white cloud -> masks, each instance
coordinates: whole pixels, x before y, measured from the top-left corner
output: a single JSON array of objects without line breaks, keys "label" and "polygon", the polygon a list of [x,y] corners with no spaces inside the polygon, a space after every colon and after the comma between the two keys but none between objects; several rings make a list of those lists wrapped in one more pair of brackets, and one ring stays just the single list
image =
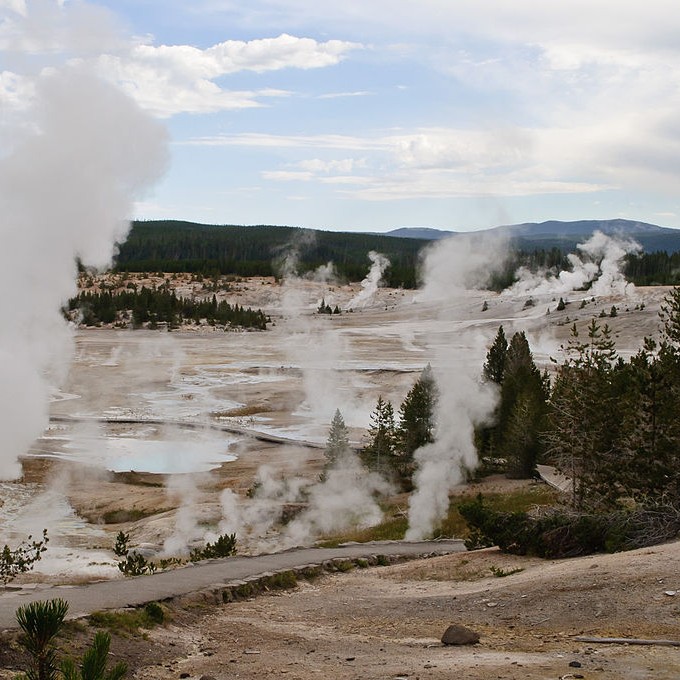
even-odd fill
[{"label": "white cloud", "polygon": [[330,93],[319,95],[317,99],[335,99],[342,98],[359,97],[370,96],[372,93],[368,91],[354,91],[352,92],[346,92]]},{"label": "white cloud", "polygon": [[[119,85],[144,107],[160,116],[170,116],[181,112],[202,113],[264,106],[266,98],[290,96],[291,92],[267,87],[253,89],[231,90],[217,79],[244,71],[261,73],[290,69],[316,69],[337,65],[350,51],[363,48],[359,43],[331,39],[324,42],[283,33],[277,37],[248,40],[227,40],[203,49],[185,44],[156,46],[125,35],[111,12],[105,8],[83,2],[61,4],[52,0],[35,0],[25,3],[3,1],[4,6],[12,10],[12,15],[0,19],[0,50],[12,55],[33,55],[32,60],[18,59],[15,63],[30,64],[28,71],[11,75],[18,77],[36,76],[44,66],[67,62],[92,65],[100,76]],[[5,95],[4,103],[15,104]]]},{"label": "white cloud", "polygon": [[27,9],[25,0],[0,0],[0,9],[6,9],[18,14],[25,16]]},{"label": "white cloud", "polygon": [[315,158],[301,161],[296,165],[302,169],[315,173],[345,173],[353,171],[356,168],[363,168],[367,165],[365,159],[346,158],[331,160],[324,160]]},{"label": "white cloud", "polygon": [[364,150],[386,150],[389,146],[384,139],[335,134],[317,135],[282,135],[263,133],[242,133],[242,134],[210,136],[194,138],[182,143],[187,145],[210,146],[242,146],[247,147],[292,148]]},{"label": "white cloud", "polygon": [[143,106],[161,116],[170,116],[181,112],[202,113],[262,106],[262,98],[288,96],[289,92],[267,88],[255,91],[230,91],[215,82],[218,78],[246,70],[258,73],[289,68],[306,69],[321,68],[337,64],[349,51],[360,48],[359,44],[333,40],[324,42],[282,34],[276,38],[245,41],[226,41],[205,49],[184,45],[161,46],[137,45],[127,56],[103,55],[98,59],[97,68],[100,75],[119,84]]}]

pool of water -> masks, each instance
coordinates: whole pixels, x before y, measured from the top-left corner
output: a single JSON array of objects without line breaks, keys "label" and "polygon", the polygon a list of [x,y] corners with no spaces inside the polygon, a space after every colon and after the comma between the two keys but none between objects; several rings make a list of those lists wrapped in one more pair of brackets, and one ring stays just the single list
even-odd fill
[{"label": "pool of water", "polygon": [[128,424],[83,422],[54,424],[29,452],[30,456],[48,457],[81,463],[114,472],[134,471],[161,474],[175,474],[207,472],[237,459],[235,451],[242,438],[212,429],[191,429],[176,425]]}]

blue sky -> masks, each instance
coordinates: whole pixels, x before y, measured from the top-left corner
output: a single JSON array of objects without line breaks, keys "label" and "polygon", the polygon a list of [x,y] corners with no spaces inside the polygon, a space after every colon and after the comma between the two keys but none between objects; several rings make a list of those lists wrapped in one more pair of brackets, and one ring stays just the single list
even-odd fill
[{"label": "blue sky", "polygon": [[90,0],[0,0],[0,146],[11,144],[9,121],[30,106],[33,79],[46,69],[77,59],[126,91],[169,129],[171,161],[163,181],[136,209],[137,218],[171,218],[230,224],[283,224],[325,229],[385,231],[407,225],[466,231],[517,222],[622,217],[680,228],[680,14],[676,0],[550,0],[264,0]]}]

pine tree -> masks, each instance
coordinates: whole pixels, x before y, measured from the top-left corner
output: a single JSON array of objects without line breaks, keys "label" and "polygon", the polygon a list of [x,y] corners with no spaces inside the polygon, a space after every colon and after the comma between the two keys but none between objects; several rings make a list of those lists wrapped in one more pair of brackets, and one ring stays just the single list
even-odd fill
[{"label": "pine tree", "polygon": [[330,425],[329,433],[325,449],[325,454],[328,466],[334,465],[341,456],[350,450],[348,430],[341,413],[337,408]]},{"label": "pine tree", "polygon": [[437,397],[437,390],[431,366],[427,365],[399,408],[399,426],[397,430],[397,451],[400,459],[398,464],[399,472],[404,482],[409,485],[415,467],[413,455],[416,450],[425,444],[433,442],[435,425],[434,416],[434,410]]},{"label": "pine tree", "polygon": [[489,349],[486,356],[486,361],[483,367],[483,375],[486,380],[492,381],[500,385],[503,380],[506,358],[508,350],[508,345],[503,326],[499,326],[497,334],[492,345]]},{"label": "pine tree", "polygon": [[543,429],[548,397],[546,382],[534,362],[525,333],[521,332],[513,335],[506,355],[498,417],[498,423],[495,434],[500,455],[507,460],[507,471],[511,476],[523,478],[532,476],[542,449],[539,433]]},{"label": "pine tree", "polygon": [[362,452],[371,465],[380,471],[388,464],[393,463],[396,449],[396,430],[393,406],[380,395],[377,401],[376,406],[370,417],[370,423],[368,433],[369,440]]},{"label": "pine tree", "polygon": [[614,367],[617,358],[609,327],[605,324],[602,328],[594,318],[588,327],[587,341],[581,341],[575,323],[572,329],[572,336],[565,350],[567,357],[558,370],[550,401],[551,408],[550,427],[545,439],[548,450],[556,465],[574,483],[573,506],[580,509],[596,509],[605,506],[612,494],[611,468],[616,464],[616,443],[620,421],[618,413],[620,400],[614,388]]}]

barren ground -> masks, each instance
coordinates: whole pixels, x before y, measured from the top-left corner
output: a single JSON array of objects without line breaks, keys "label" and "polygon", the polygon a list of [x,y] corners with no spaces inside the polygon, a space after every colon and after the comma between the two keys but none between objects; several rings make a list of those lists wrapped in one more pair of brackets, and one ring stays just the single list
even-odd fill
[{"label": "barren ground", "polygon": [[[677,638],[680,604],[677,597],[664,594],[678,585],[677,561],[680,556],[680,543],[624,554],[551,562],[508,556],[493,549],[326,577],[315,583],[302,583],[295,591],[228,605],[206,613],[193,625],[153,631],[150,640],[161,643],[171,638],[188,647],[173,659],[138,669],[136,677],[160,679],[183,673],[199,676],[254,678],[284,676],[304,680],[321,677],[340,678],[509,678],[526,679],[577,677],[610,679],[629,678],[677,679],[680,669],[680,652],[677,648],[598,645],[574,641],[576,635],[648,638]],[[452,622],[469,626],[481,635],[481,643],[473,647],[443,647],[438,639]],[[501,578],[491,575],[490,567],[507,570],[520,568],[524,571]],[[578,668],[568,666],[573,660],[582,665]]]},{"label": "barren ground", "polygon": [[[214,608],[199,601],[170,609],[171,621],[139,638],[114,636],[113,658],[126,658],[136,678],[162,680],[181,677],[249,678],[284,677],[300,680],[319,678],[414,678],[519,679],[576,678],[675,680],[680,673],[680,649],[671,647],[597,644],[576,641],[576,636],[678,639],[680,595],[670,595],[679,585],[680,542],[631,552],[551,562],[505,555],[491,549],[323,577],[311,582],[300,582],[296,588]],[[466,625],[479,633],[482,641],[473,647],[444,647],[438,640],[452,622]],[[10,678],[21,665],[20,655],[0,652],[0,677]],[[504,577],[494,576],[492,570],[523,570]]]},{"label": "barren ground", "polygon": [[[150,631],[147,639],[114,638],[114,655],[128,659],[137,678],[158,679],[208,675],[218,678],[423,678],[679,678],[680,649],[671,647],[598,645],[574,641],[576,635],[678,639],[680,596],[665,594],[680,589],[679,543],[629,553],[550,562],[509,556],[490,550],[323,577],[288,591],[219,607],[195,605],[174,609],[172,622]],[[617,304],[619,316],[602,320],[613,326],[622,355],[636,351],[643,336],[655,332],[663,289],[641,289],[636,300],[601,299],[581,309],[577,299],[559,313],[552,298],[526,309],[521,300],[508,300],[476,292],[444,309],[412,302],[413,292],[381,290],[371,308],[325,319],[311,313],[322,296],[332,305],[347,302],[359,289],[304,285],[305,323],[291,322],[280,308],[282,292],[271,280],[245,281],[220,295],[244,305],[260,306],[273,314],[274,326],[266,333],[218,333],[209,327],[170,333],[95,329],[78,333],[75,365],[63,393],[78,397],[53,403],[55,415],[83,417],[161,417],[172,421],[229,423],[323,441],[330,413],[341,405],[357,442],[364,432],[358,414],[366,414],[381,393],[397,405],[436,348],[461,345],[461,361],[481,365],[485,344],[502,322],[507,332],[526,330],[538,364],[548,366],[575,320],[582,324]],[[25,464],[26,480],[42,488],[55,480],[79,515],[91,521],[100,533],[83,540],[83,547],[110,550],[116,531],[129,530],[135,542],[161,545],[178,521],[179,498],[167,492],[167,476],[145,472],[113,473],[78,457],[74,461],[33,458]],[[285,474],[302,471],[313,477],[319,472],[322,451],[243,440],[228,446],[238,458],[196,478],[195,510],[203,523],[219,519],[218,492],[227,487],[245,494],[262,462],[275,467]],[[482,642],[475,647],[453,648],[440,646],[441,633],[452,623],[467,625],[480,633]],[[17,655],[0,649],[3,677],[13,677]],[[99,525],[110,512],[137,511],[135,520]],[[64,573],[26,576],[24,582],[65,580]],[[50,446],[63,453],[60,441],[37,443],[36,454]],[[306,357],[311,365],[311,382],[305,385],[302,365]],[[491,568],[522,571],[502,578],[494,576]],[[334,401],[314,400],[314,384]],[[122,430],[104,433],[109,438],[136,434]],[[94,577],[74,572],[68,578],[73,582]],[[490,302],[488,311],[481,313],[483,300]],[[82,436],[67,429],[64,436]]]}]

